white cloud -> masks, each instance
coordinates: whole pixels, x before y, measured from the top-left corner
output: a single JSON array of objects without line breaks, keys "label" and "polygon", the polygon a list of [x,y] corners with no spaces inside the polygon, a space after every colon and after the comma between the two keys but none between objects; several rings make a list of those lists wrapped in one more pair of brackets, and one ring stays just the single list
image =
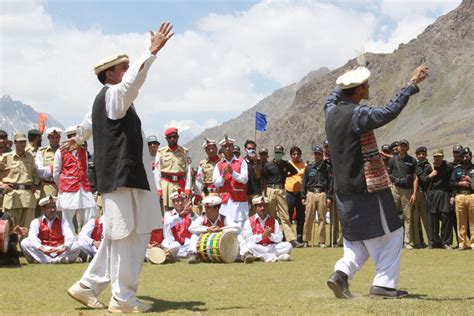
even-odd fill
[{"label": "white cloud", "polygon": [[[210,14],[198,21],[197,28],[176,34],[163,50],[150,71],[148,78],[136,103],[143,120],[147,120],[147,114],[158,112],[228,111],[237,112],[247,109],[264,97],[251,79],[251,74],[258,74],[283,86],[298,80],[307,73],[322,66],[333,68],[341,65],[348,59],[354,57],[356,49],[364,48],[379,52],[390,52],[401,42],[406,42],[415,36],[434,20],[433,12],[444,13],[456,6],[456,2],[439,2],[405,3],[384,1],[380,2],[368,1],[366,12],[324,2],[310,1],[262,1],[245,11],[223,15]],[[78,122],[89,108],[100,86],[92,71],[93,66],[101,57],[117,52],[127,52],[133,61],[148,46],[148,34],[133,33],[114,35],[105,34],[100,28],[91,28],[85,31],[57,26],[44,9],[41,1],[2,2],[1,21],[1,63],[0,92],[34,106],[39,110],[51,113],[68,125]],[[389,38],[374,41],[373,36],[377,33],[380,14],[386,15],[396,23],[393,32],[385,31]],[[145,25],[144,32],[151,26]]]}]

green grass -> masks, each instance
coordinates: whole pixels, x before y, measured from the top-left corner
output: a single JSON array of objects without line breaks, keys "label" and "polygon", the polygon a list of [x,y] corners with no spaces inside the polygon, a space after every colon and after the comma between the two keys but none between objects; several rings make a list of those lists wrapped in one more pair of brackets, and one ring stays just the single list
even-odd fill
[{"label": "green grass", "polygon": [[[401,274],[399,288],[410,291],[410,297],[398,300],[371,300],[368,294],[374,273],[374,265],[369,261],[350,283],[355,298],[350,300],[337,300],[326,286],[326,282],[335,262],[342,254],[342,248],[334,249],[307,248],[293,250],[291,262],[242,264],[206,264],[190,265],[183,261],[173,264],[156,266],[145,263],[141,274],[138,297],[154,306],[154,312],[177,313],[187,313],[194,312],[214,314],[276,314],[414,314],[465,315],[474,314],[474,251],[416,250],[403,250]],[[0,314],[18,314],[31,315],[44,314],[81,315],[104,314],[107,311],[94,311],[85,308],[67,295],[66,290],[74,281],[78,280],[86,268],[87,264],[51,265],[24,265],[20,268],[0,268]],[[110,289],[106,289],[100,298],[106,304],[110,297]]]}]

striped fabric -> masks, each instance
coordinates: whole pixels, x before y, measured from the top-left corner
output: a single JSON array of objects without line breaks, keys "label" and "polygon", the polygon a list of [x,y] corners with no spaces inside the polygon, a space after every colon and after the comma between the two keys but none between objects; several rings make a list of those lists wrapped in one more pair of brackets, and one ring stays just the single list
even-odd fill
[{"label": "striped fabric", "polygon": [[366,180],[367,188],[368,192],[377,192],[389,188],[390,180],[384,164],[379,152],[374,132],[370,131],[360,136],[360,140],[362,155],[364,162],[364,172]]}]

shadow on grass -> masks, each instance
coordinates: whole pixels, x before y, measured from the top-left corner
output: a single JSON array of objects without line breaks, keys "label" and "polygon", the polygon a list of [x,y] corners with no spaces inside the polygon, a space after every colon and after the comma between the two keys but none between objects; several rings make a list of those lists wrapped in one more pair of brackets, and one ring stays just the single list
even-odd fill
[{"label": "shadow on grass", "polygon": [[195,312],[204,312],[208,309],[200,307],[206,304],[200,301],[191,301],[183,302],[169,301],[158,299],[153,297],[145,296],[139,296],[139,298],[148,301],[152,302],[153,309],[151,310],[154,312],[163,312],[173,310],[185,310]]},{"label": "shadow on grass", "polygon": [[409,294],[407,297],[407,298],[424,300],[431,301],[473,301],[474,299],[474,297],[428,297],[427,295],[423,294]]}]

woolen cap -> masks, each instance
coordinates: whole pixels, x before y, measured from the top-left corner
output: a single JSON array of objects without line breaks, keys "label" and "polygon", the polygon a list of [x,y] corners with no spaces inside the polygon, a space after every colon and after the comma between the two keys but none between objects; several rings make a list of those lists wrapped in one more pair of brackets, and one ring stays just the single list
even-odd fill
[{"label": "woolen cap", "polygon": [[369,69],[364,66],[361,66],[353,70],[351,70],[338,77],[336,81],[336,85],[341,89],[347,89],[352,88],[358,86],[362,84],[368,80],[371,74],[369,70]]},{"label": "woolen cap", "polygon": [[108,56],[101,60],[95,65],[94,70],[95,74],[97,75],[103,71],[108,69],[114,66],[124,62],[129,62],[129,57],[125,54],[118,54],[114,55]]},{"label": "woolen cap", "polygon": [[14,135],[14,141],[26,141],[27,139],[25,134],[23,133],[18,133]]}]

